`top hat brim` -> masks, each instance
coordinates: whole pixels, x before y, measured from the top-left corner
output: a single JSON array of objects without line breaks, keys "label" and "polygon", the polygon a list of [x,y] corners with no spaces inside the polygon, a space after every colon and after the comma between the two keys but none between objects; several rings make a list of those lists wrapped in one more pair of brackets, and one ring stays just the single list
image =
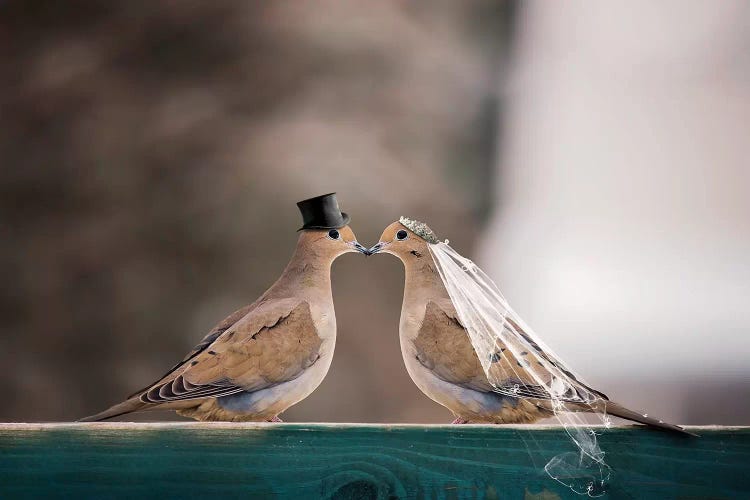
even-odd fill
[{"label": "top hat brim", "polygon": [[310,224],[303,225],[298,231],[312,229],[322,230],[329,229],[338,229],[347,225],[350,221],[350,216],[346,213],[341,211],[342,220],[341,224],[333,226],[325,226]]}]

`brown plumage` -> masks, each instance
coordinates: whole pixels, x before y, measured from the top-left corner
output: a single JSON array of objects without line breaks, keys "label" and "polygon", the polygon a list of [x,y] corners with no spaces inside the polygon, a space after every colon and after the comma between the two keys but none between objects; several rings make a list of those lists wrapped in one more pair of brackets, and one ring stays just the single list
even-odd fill
[{"label": "brown plumage", "polygon": [[335,342],[336,328],[330,281],[330,267],[334,259],[347,252],[364,252],[350,228],[345,226],[338,229],[338,239],[331,238],[328,230],[305,230],[301,232],[294,255],[281,276],[257,301],[233,313],[215,326],[201,342],[179,363],[158,380],[133,394],[126,401],[81,421],[97,421],[136,411],[156,409],[171,409],[182,415],[201,420],[244,421],[275,421],[280,413],[309,395],[321,382],[330,366]]},{"label": "brown plumage", "polygon": [[[529,371],[533,365],[535,374],[541,373],[551,379],[552,374],[544,370],[545,363],[566,370],[531,341],[532,350],[497,344],[493,353],[489,370],[493,380],[502,382],[494,386],[489,381],[431,257],[427,241],[399,222],[394,222],[385,229],[378,244],[369,249],[371,253],[390,253],[398,257],[405,265],[405,284],[400,327],[400,342],[406,368],[415,384],[428,396],[454,413],[457,422],[490,423],[530,423],[553,415],[550,400]],[[684,432],[681,428],[634,412],[608,400],[607,396],[578,381],[571,373],[566,372],[572,379],[575,391],[598,395],[600,402],[593,406],[566,404],[566,408],[571,410],[604,412],[661,429]],[[528,393],[522,397],[511,397],[506,389],[517,386]],[[509,320],[507,326],[522,336],[526,334],[518,325]],[[427,237],[433,239],[431,232]]]}]

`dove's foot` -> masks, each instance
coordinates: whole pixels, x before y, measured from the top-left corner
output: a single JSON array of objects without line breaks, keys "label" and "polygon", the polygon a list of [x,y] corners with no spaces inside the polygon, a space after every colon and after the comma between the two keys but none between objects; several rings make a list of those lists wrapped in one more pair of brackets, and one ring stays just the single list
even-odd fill
[{"label": "dove's foot", "polygon": [[284,422],[278,416],[274,416],[273,418],[267,420],[267,422],[279,423]]},{"label": "dove's foot", "polygon": [[459,417],[460,418],[456,418],[453,422],[452,420],[451,424],[456,425],[468,424],[470,422],[467,420],[465,420]]}]

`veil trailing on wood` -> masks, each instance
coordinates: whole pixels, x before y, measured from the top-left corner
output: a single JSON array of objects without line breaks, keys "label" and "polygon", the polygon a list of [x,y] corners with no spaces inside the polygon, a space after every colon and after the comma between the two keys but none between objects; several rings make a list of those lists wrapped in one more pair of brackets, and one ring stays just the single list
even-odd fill
[{"label": "veil trailing on wood", "polygon": [[606,397],[583,383],[521,319],[512,309],[494,282],[472,261],[461,256],[445,242],[439,242],[434,239],[428,246],[439,273],[490,383],[498,394],[527,400],[557,418],[579,450],[554,456],[544,467],[549,476],[580,494],[595,496],[603,495],[611,470],[604,460],[604,453],[598,445],[596,431],[580,417],[582,411],[593,412],[606,428],[611,424],[606,413]]}]

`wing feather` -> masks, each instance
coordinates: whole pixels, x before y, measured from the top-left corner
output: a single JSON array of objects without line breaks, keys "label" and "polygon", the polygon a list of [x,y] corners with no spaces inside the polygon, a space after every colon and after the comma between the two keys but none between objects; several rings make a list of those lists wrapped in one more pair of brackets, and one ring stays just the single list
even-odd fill
[{"label": "wing feather", "polygon": [[319,336],[312,317],[309,302],[293,299],[281,299],[261,303],[229,326],[211,334],[189,355],[163,378],[136,394],[142,402],[155,404],[211,397],[221,397],[245,391],[256,391],[294,379],[319,358],[322,340]]},{"label": "wing feather", "polygon": [[[482,392],[494,392],[513,397],[540,400],[551,400],[548,389],[537,381],[541,378],[548,385],[554,375],[545,369],[545,363],[552,364],[581,386],[571,387],[557,399],[568,402],[581,402],[584,397],[583,391],[593,392],[607,399],[604,395],[580,383],[564,367],[560,367],[544,353],[542,349],[527,336],[516,323],[509,320],[505,328],[513,329],[502,336],[506,343],[497,341],[489,360],[489,376],[493,378],[491,383],[471,343],[468,333],[462,324],[450,299],[427,302],[424,319],[415,342],[418,360],[440,378],[451,383]],[[526,342],[509,345],[517,335],[521,336]]]}]

